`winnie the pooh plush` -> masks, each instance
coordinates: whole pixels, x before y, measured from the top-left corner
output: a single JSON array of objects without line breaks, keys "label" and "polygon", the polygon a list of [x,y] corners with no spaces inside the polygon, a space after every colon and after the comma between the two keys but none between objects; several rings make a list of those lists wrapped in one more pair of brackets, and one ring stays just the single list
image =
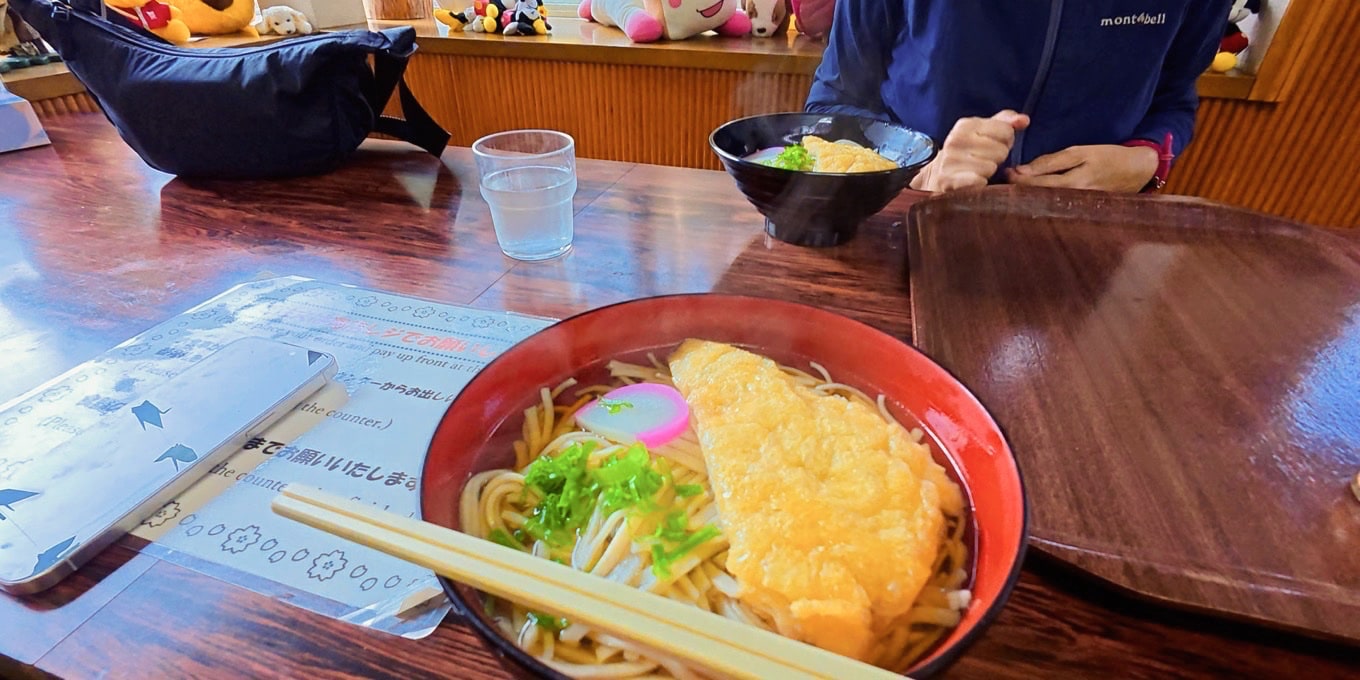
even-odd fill
[{"label": "winnie the pooh plush", "polygon": [[255,0],[164,0],[182,11],[182,19],[193,35],[223,35],[240,33],[248,37],[259,37],[259,33],[252,25],[255,13]]},{"label": "winnie the pooh plush", "polygon": [[712,30],[727,36],[745,36],[751,32],[751,20],[740,8],[741,0],[583,0],[578,8],[578,16],[605,25],[619,27],[633,42],[644,43],[661,39],[680,40]]},{"label": "winnie the pooh plush", "polygon": [[187,44],[191,34],[189,27],[183,20],[183,12],[177,7],[162,3],[157,0],[104,0],[106,6],[123,20],[132,25],[141,27],[174,44]]}]

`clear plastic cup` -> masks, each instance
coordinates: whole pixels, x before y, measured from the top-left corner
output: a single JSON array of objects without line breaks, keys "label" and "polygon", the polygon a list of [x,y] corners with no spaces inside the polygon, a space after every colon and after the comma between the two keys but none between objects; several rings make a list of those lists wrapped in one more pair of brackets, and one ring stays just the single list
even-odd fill
[{"label": "clear plastic cup", "polygon": [[573,199],[577,186],[573,138],[565,133],[548,130],[515,130],[488,135],[474,142],[472,147],[479,171],[481,193],[491,210],[493,225],[500,248],[508,257],[528,261],[544,260],[559,256],[570,250],[574,234]]}]

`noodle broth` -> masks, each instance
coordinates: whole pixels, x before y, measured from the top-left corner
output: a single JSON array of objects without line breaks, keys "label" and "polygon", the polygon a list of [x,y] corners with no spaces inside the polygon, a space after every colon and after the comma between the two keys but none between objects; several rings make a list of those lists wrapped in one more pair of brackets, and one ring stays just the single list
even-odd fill
[{"label": "noodle broth", "polygon": [[[454,586],[464,604],[483,626],[516,646],[519,651],[550,668],[567,676],[605,672],[617,677],[637,677],[654,672],[681,677],[691,676],[682,665],[626,642],[591,633],[584,636],[579,628],[550,616],[547,626],[541,623],[546,612],[529,613],[525,608],[492,598],[465,586]],[[957,567],[963,571],[957,590],[971,589],[977,548],[970,493],[960,478],[957,467],[937,438],[895,401],[884,399],[880,405],[908,431],[919,431],[919,439],[964,493],[964,514],[955,532],[966,555]],[[527,394],[508,400],[506,414],[482,450],[468,482],[487,471],[522,468],[526,459],[534,459],[534,451],[516,453],[516,442],[526,441],[525,411],[543,403],[541,394]],[[772,629],[771,622],[727,595],[736,582],[724,583],[720,572],[726,547],[700,554],[699,575],[681,589],[691,598],[702,585],[696,604],[754,625]],[[552,391],[569,378],[576,382],[561,389],[552,403],[557,407],[583,403],[579,390],[623,384],[608,369],[612,361],[652,368],[651,355],[663,363],[675,344],[621,354],[591,363],[541,387]],[[906,671],[951,635],[951,626],[929,625],[903,628],[902,636],[912,635],[909,645],[903,639],[884,645],[901,651],[895,662],[891,650],[875,662],[898,671]],[[742,347],[821,380],[810,358],[748,346]],[[880,393],[873,383],[829,365],[825,368],[836,381],[861,388],[872,402]],[[474,533],[486,533],[485,522],[479,532],[465,517],[472,507],[461,498],[449,500],[463,506],[455,511],[456,526]],[[693,470],[676,470],[676,483],[697,481]],[[603,658],[608,668],[592,668],[591,654]],[[708,503],[713,495],[706,479],[702,479]],[[692,529],[701,523],[686,515]],[[677,597],[672,588],[661,591]]]}]

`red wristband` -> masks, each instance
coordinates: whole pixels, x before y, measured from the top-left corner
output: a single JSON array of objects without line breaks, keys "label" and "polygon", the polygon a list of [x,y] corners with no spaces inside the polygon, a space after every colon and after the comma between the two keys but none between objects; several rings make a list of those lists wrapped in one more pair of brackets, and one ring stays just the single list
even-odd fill
[{"label": "red wristband", "polygon": [[1173,138],[1172,132],[1166,132],[1162,143],[1160,144],[1144,139],[1129,140],[1122,145],[1131,147],[1136,146],[1147,147],[1157,151],[1159,161],[1155,173],[1144,191],[1154,191],[1163,188],[1167,182],[1174,157],[1172,142]]}]

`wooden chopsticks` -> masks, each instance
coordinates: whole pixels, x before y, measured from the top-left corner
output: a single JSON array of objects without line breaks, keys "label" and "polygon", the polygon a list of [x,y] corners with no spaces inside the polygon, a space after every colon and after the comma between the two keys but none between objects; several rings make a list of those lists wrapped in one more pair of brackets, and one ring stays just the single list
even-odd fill
[{"label": "wooden chopsticks", "polygon": [[902,678],[895,673],[681,603],[443,527],[401,516],[310,488],[291,485],[284,488],[271,504],[275,513],[410,562],[477,589],[636,642],[712,672],[739,678]]}]

